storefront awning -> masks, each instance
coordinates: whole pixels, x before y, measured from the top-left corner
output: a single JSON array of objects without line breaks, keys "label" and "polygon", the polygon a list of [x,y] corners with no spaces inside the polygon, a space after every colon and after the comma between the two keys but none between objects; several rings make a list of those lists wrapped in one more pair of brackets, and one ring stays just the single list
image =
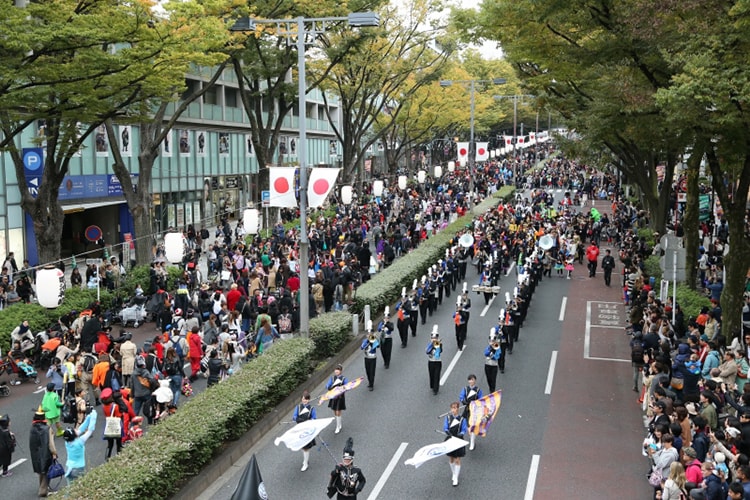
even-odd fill
[{"label": "storefront awning", "polygon": [[82,212],[89,209],[93,209],[107,206],[118,205],[127,202],[123,199],[118,200],[112,200],[96,202],[85,203],[81,203],[73,205],[64,205],[62,206],[64,214],[69,214],[73,213]]}]

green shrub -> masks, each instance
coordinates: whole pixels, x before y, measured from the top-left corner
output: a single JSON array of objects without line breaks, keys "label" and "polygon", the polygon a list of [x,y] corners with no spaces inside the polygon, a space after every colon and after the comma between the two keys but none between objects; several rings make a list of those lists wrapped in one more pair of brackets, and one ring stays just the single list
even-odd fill
[{"label": "green shrub", "polygon": [[655,283],[659,284],[662,278],[662,273],[659,262],[660,258],[659,256],[651,255],[644,262],[644,272],[649,276],[655,278]]},{"label": "green shrub", "polygon": [[127,274],[122,288],[125,294],[129,296],[134,295],[134,292],[137,285],[140,285],[146,294],[151,293],[149,289],[150,283],[150,265],[139,265],[130,269]]},{"label": "green shrub", "polygon": [[106,463],[91,471],[61,492],[61,497],[86,499],[107,498],[122,500],[164,499],[176,491],[184,480],[195,474],[219,451],[226,440],[237,439],[299,385],[311,372],[310,357],[315,346],[309,339],[292,339],[275,345],[268,353],[245,365],[242,370],[225,381],[187,400],[177,413],[155,427],[151,427],[144,437],[131,443],[119,454]]},{"label": "green shrub", "polygon": [[649,248],[653,248],[656,244],[656,240],[654,236],[654,231],[649,228],[642,228],[637,230],[638,239],[645,239],[646,242]]},{"label": "green shrub", "polygon": [[696,318],[700,313],[701,307],[711,307],[710,299],[701,293],[690,289],[686,284],[680,283],[677,287],[677,294],[676,301],[682,308],[686,321],[690,318]]},{"label": "green shrub", "polygon": [[352,327],[352,314],[349,312],[329,312],[321,315],[310,320],[309,325],[309,330],[310,336],[315,345],[314,357],[317,359],[325,359],[338,353],[343,346],[351,339]]}]

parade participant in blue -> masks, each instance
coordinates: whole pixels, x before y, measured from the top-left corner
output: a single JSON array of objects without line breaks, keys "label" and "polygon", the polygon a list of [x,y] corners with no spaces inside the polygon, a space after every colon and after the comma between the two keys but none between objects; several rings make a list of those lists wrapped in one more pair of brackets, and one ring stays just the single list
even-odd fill
[{"label": "parade participant in blue", "polygon": [[426,320],[429,312],[430,290],[427,276],[423,275],[421,279],[421,286],[418,291],[418,295],[421,323],[422,325],[426,324]]},{"label": "parade participant in blue", "polygon": [[491,274],[491,258],[490,258],[484,268],[480,275],[479,280],[479,286],[484,287],[483,294],[484,292],[485,305],[489,304],[490,298],[491,300],[493,293],[487,291],[493,286]]},{"label": "parade participant in blue", "polygon": [[469,322],[470,316],[471,300],[469,296],[467,283],[464,281],[462,292],[460,296],[461,298],[462,309],[466,312],[467,323]]},{"label": "parade participant in blue", "polygon": [[[459,414],[459,402],[453,402],[450,406],[450,414],[445,417],[443,429],[448,438],[455,437],[462,439],[468,430],[467,420],[463,416]],[[452,482],[453,486],[457,486],[461,467],[461,457],[465,456],[465,448],[463,446],[447,454],[452,472]]]},{"label": "parade participant in blue", "polygon": [[[298,424],[310,420],[316,419],[316,411],[314,407],[310,405],[310,394],[306,389],[302,395],[300,404],[295,407],[292,418],[294,422]],[[317,444],[314,438],[302,448],[303,454],[303,463],[301,469],[303,472],[308,469],[310,449]]]},{"label": "parade participant in blue", "polygon": [[438,326],[434,324],[431,336],[431,338],[426,348],[426,353],[428,357],[428,370],[430,386],[434,395],[438,395],[440,378],[442,368],[442,359],[443,347],[442,342],[439,337]]},{"label": "parade participant in blue", "polygon": [[384,363],[385,369],[388,369],[390,364],[393,341],[392,337],[394,330],[394,326],[390,318],[390,313],[389,306],[386,306],[384,312],[383,320],[379,323],[377,328],[380,338],[380,348]]},{"label": "parade participant in blue", "polygon": [[[470,248],[462,246],[459,251],[457,260],[458,262],[457,271],[458,269],[458,279],[463,280],[465,279],[468,262],[470,255]],[[473,244],[473,237],[472,242]]]},{"label": "parade participant in blue", "polygon": [[[328,407],[333,410],[336,422],[335,434],[338,434],[342,428],[342,416],[341,412],[346,409],[345,393],[329,400]],[[343,368],[341,364],[339,364],[335,367],[334,374],[329,379],[326,385],[326,389],[329,390],[344,385],[349,381],[342,375]]]},{"label": "parade participant in blue", "polygon": [[[484,351],[485,361],[485,366],[484,368],[489,390],[490,393],[495,392],[499,361],[503,355],[503,351],[501,347],[500,339],[497,333],[497,328],[495,327],[490,328],[490,333],[487,346]],[[504,356],[503,358],[503,371],[504,369]]]},{"label": "parade participant in blue", "polygon": [[[470,406],[471,402],[481,398],[483,395],[482,390],[476,384],[476,375],[470,374],[467,379],[468,385],[463,388],[458,399],[463,406],[462,418],[468,423],[470,413]],[[470,436],[470,444],[469,449],[474,451],[475,443],[475,434],[471,433]]]},{"label": "parade participant in blue", "polygon": [[505,367],[506,354],[512,353],[512,340],[508,333],[509,331],[509,327],[508,323],[512,320],[506,309],[502,309],[498,317],[498,324],[496,327],[496,335],[500,342],[501,354],[498,360],[498,366],[501,373],[504,373]]},{"label": "parade participant in blue", "polygon": [[468,324],[468,313],[463,310],[461,296],[457,297],[456,310],[453,314],[457,347],[459,351],[463,351]]},{"label": "parade participant in blue", "polygon": [[437,266],[433,264],[431,270],[427,271],[430,273],[429,280],[429,286],[428,307],[430,317],[436,311],[438,304],[438,290],[440,289],[440,285],[437,273]]},{"label": "parade participant in blue", "polygon": [[380,345],[377,332],[373,332],[372,327],[372,321],[368,319],[367,330],[367,334],[362,343],[360,348],[364,354],[364,362],[365,370],[368,381],[368,388],[371,392],[374,388],[374,383],[376,367],[377,350]]},{"label": "parade participant in blue", "polygon": [[446,290],[448,297],[450,294],[450,292],[455,291],[458,281],[455,258],[454,258],[452,249],[446,249],[446,257],[445,261],[446,271],[446,276],[448,285],[448,289]]},{"label": "parade participant in blue", "polygon": [[326,495],[331,499],[335,495],[337,500],[355,500],[366,484],[366,479],[360,468],[354,466],[353,459],[354,459],[353,440],[350,436],[347,440],[343,453],[342,463],[337,465],[331,473]]},{"label": "parade participant in blue", "polygon": [[401,348],[406,348],[408,341],[408,331],[410,323],[411,304],[406,294],[406,287],[403,286],[400,300],[396,303],[395,307],[397,315],[397,324],[396,324],[401,342]]}]

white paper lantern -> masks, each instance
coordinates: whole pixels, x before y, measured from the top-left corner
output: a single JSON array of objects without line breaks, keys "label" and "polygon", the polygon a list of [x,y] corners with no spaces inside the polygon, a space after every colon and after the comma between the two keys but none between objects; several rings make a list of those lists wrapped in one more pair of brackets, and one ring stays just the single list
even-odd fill
[{"label": "white paper lantern", "polygon": [[375,180],[373,184],[373,195],[377,197],[383,196],[382,195],[384,187],[384,184],[382,180]]},{"label": "white paper lantern", "polygon": [[164,239],[164,246],[166,259],[171,263],[181,262],[184,254],[184,245],[183,240],[184,238],[182,233],[173,232],[165,234]]},{"label": "white paper lantern", "polygon": [[434,169],[434,174],[436,178],[438,178],[442,177],[443,172],[442,171],[442,167],[440,166],[435,166]]},{"label": "white paper lantern", "polygon": [[490,158],[494,158],[495,156],[495,152],[496,151],[492,150],[490,152]]},{"label": "white paper lantern", "polygon": [[404,190],[406,189],[407,185],[407,176],[403,175],[402,175],[398,177],[398,185],[399,189]]},{"label": "white paper lantern", "polygon": [[246,209],[243,214],[243,225],[245,230],[247,234],[257,234],[259,227],[259,209]]},{"label": "white paper lantern", "polygon": [[36,278],[36,291],[38,302],[41,306],[51,309],[60,306],[63,302],[65,294],[65,274],[59,269],[51,265],[37,271]]},{"label": "white paper lantern", "polygon": [[353,191],[352,186],[342,186],[340,191],[341,197],[341,201],[346,205],[348,205],[352,203],[353,195]]},{"label": "white paper lantern", "polygon": [[426,172],[423,170],[419,170],[421,171],[418,171],[417,179],[420,184],[425,182],[426,176]]},{"label": "white paper lantern", "polygon": [[504,154],[504,148],[500,148],[495,150],[495,156],[498,157],[503,154]]},{"label": "white paper lantern", "polygon": [[452,173],[456,170],[455,169],[456,165],[454,161],[449,161],[448,164],[448,171]]}]

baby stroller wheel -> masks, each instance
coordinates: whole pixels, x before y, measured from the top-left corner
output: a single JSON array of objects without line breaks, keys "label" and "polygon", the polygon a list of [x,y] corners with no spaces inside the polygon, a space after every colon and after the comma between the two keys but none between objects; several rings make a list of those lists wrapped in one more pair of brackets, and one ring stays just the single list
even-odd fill
[{"label": "baby stroller wheel", "polygon": [[136,321],[134,323],[134,328],[138,328],[139,327],[139,323],[140,322]]}]

